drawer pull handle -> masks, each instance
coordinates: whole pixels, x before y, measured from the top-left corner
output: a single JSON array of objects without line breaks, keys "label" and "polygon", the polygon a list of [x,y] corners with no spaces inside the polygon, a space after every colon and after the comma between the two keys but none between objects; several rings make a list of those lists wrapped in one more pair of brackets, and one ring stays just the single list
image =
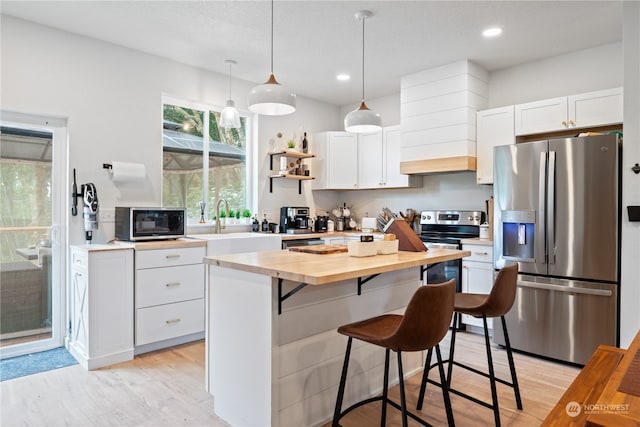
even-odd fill
[{"label": "drawer pull handle", "polygon": [[182,320],[179,318],[174,319],[166,320],[165,324],[174,324],[179,322]]},{"label": "drawer pull handle", "polygon": [[478,255],[488,255],[488,252],[473,252],[473,254]]},{"label": "drawer pull handle", "polygon": [[178,282],[173,282],[169,283],[165,283],[167,284],[164,286],[169,287],[178,286],[182,283]]},{"label": "drawer pull handle", "polygon": [[180,255],[178,254],[173,254],[171,255],[166,255],[166,259],[175,259],[180,258]]}]

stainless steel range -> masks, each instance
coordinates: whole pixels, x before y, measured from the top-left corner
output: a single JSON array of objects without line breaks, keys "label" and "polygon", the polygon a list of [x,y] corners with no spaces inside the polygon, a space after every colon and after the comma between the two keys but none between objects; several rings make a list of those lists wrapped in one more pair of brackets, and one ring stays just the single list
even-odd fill
[{"label": "stainless steel range", "polygon": [[[450,249],[461,249],[461,240],[463,239],[479,237],[479,227],[485,220],[485,213],[480,211],[439,210],[441,211],[422,211],[420,219],[421,229],[420,238],[428,248],[440,247]],[[427,283],[440,283],[455,278],[457,292],[461,291],[461,260],[455,260],[433,265],[427,271]]]}]

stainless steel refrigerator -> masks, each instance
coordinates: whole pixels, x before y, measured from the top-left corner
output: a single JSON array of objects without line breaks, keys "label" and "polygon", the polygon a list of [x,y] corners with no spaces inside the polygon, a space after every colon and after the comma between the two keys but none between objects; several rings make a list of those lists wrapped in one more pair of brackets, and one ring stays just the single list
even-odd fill
[{"label": "stainless steel refrigerator", "polygon": [[[520,264],[516,300],[506,319],[511,345],[514,349],[578,364],[584,364],[600,344],[617,345],[618,319],[620,184],[619,163],[621,143],[616,134],[588,137],[553,139],[496,147],[494,153],[494,265],[496,269],[515,262]],[[504,346],[503,328],[495,327],[493,341]]]}]

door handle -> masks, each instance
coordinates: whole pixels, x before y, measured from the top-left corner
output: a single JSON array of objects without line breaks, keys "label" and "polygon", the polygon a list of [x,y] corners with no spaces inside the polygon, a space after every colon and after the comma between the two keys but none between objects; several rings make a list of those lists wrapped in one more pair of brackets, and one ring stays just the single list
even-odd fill
[{"label": "door handle", "polygon": [[601,296],[612,296],[612,291],[603,289],[581,288],[551,284],[532,282],[522,281],[518,280],[517,283],[518,286],[527,288],[554,291],[566,293],[570,293],[590,295]]}]

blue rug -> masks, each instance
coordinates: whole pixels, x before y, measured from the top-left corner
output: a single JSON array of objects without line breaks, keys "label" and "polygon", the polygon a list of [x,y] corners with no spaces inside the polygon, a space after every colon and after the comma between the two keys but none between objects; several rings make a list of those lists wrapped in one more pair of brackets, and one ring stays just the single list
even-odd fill
[{"label": "blue rug", "polygon": [[42,372],[73,365],[78,363],[74,357],[63,347],[59,347],[51,350],[5,359],[0,361],[0,381],[3,381]]}]

